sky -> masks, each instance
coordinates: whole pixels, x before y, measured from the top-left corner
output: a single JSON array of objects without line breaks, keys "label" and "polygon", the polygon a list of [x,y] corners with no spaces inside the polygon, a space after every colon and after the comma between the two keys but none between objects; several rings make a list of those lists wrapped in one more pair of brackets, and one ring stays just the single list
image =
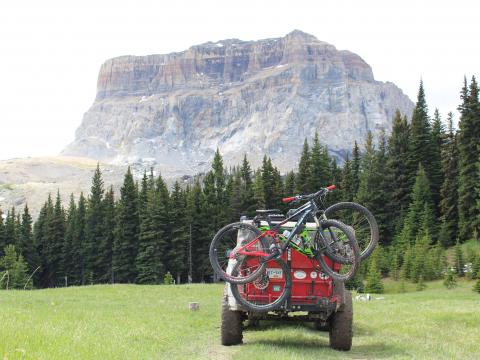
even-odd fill
[{"label": "sky", "polygon": [[88,1],[27,1],[18,0],[0,2],[0,159],[19,157],[56,155],[72,140],[84,114],[92,104],[95,96],[98,71],[104,61],[115,56],[159,54],[185,50],[192,45],[230,38],[250,40],[283,36],[295,29],[299,29],[337,47],[357,53],[372,67],[376,80],[393,82],[403,90],[411,99],[415,100],[420,79],[424,81],[427,100],[431,114],[437,106],[444,119],[449,111],[456,111],[464,76],[479,75],[480,55],[478,18],[480,7],[479,1],[423,1],[319,0],[231,1],[227,0],[155,1],[142,0],[128,1]]}]

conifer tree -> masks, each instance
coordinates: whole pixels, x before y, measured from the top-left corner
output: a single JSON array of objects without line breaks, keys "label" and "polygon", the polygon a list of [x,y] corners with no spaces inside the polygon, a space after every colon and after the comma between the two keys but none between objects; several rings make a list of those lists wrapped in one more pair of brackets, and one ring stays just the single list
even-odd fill
[{"label": "conifer tree", "polygon": [[82,285],[86,283],[86,276],[84,254],[84,246],[86,239],[86,224],[87,202],[82,192],[79,197],[75,218],[75,222],[72,243],[72,248],[71,250],[72,256],[75,260],[71,265],[71,280],[68,282],[75,285]]},{"label": "conifer tree", "polygon": [[140,225],[139,246],[135,264],[137,271],[136,282],[142,284],[157,284],[161,281],[164,268],[160,251],[165,250],[165,244],[166,238],[164,235],[166,225],[164,216],[165,214],[164,208],[165,204],[160,201],[160,188],[163,188],[163,179],[159,176],[157,189],[153,188],[149,188],[147,192],[146,207],[142,212],[142,217]]},{"label": "conifer tree", "polygon": [[445,138],[445,130],[440,117],[439,110],[435,109],[433,122],[432,125],[432,158],[430,159],[429,166],[430,171],[429,178],[431,186],[432,200],[434,204],[435,215],[437,216],[441,213],[439,207],[441,198],[440,193],[443,182],[442,161],[442,150],[444,146]]},{"label": "conifer tree", "polygon": [[352,152],[352,180],[354,197],[354,199],[359,189],[360,181],[360,175],[361,157],[360,150],[357,141],[356,142],[355,140],[354,145]]},{"label": "conifer tree", "polygon": [[457,243],[454,250],[454,254],[455,258],[454,257],[455,263],[455,271],[458,276],[464,276],[464,264],[465,266],[463,252],[460,246],[459,242],[457,242]]},{"label": "conifer tree", "polygon": [[473,291],[478,292],[476,293],[480,293],[480,277],[476,282],[473,288]]},{"label": "conifer tree", "polygon": [[229,196],[229,203],[231,218],[231,222],[238,221],[243,214],[246,213],[243,209],[242,204],[243,206],[242,191],[242,176],[240,171],[236,171],[229,179],[229,183],[231,183],[231,190]]},{"label": "conifer tree", "polygon": [[87,275],[95,282],[99,281],[100,276],[104,276],[105,275],[100,267],[98,260],[99,246],[103,240],[104,230],[104,225],[103,221],[104,215],[103,203],[104,189],[104,185],[99,165],[98,163],[92,181],[91,191],[88,200],[88,204],[86,218],[84,252],[85,270]]},{"label": "conifer tree", "polygon": [[76,259],[73,252],[74,248],[74,239],[76,231],[76,225],[77,209],[75,201],[73,194],[71,194],[70,199],[69,205],[68,209],[66,213],[65,230],[65,237],[63,245],[62,254],[62,265],[64,276],[67,276],[67,284],[72,284],[72,280],[74,280],[75,276],[73,272],[73,263],[80,259]]},{"label": "conifer tree", "polygon": [[256,209],[264,209],[265,207],[265,198],[264,189],[261,171],[257,170],[254,177],[254,182],[253,186],[255,205]]},{"label": "conifer tree", "polygon": [[295,193],[296,186],[295,183],[295,173],[292,171],[291,171],[287,173],[285,180],[285,195],[288,196],[293,196]]},{"label": "conifer tree", "polygon": [[37,247],[37,251],[41,260],[41,268],[35,275],[34,283],[39,285],[41,287],[48,287],[49,285],[50,274],[49,261],[49,250],[51,246],[51,239],[50,226],[53,216],[53,204],[49,193],[47,200],[40,210],[39,216],[34,225],[34,235],[35,243]]},{"label": "conifer tree", "polygon": [[204,280],[204,276],[207,272],[208,267],[210,266],[209,261],[203,254],[207,254],[208,252],[209,242],[212,240],[207,237],[206,226],[205,222],[208,221],[202,211],[204,208],[204,195],[201,189],[200,183],[197,180],[187,195],[187,212],[186,210],[187,221],[189,225],[189,236],[187,248],[187,272],[190,279],[197,282]]},{"label": "conifer tree", "polygon": [[130,167],[129,167],[125,176],[123,184],[120,190],[121,194],[118,206],[118,214],[117,216],[114,249],[113,254],[113,276],[115,282],[124,283],[130,283],[135,281],[136,275],[135,261],[138,249],[139,222],[138,201],[138,194]]},{"label": "conifer tree", "polygon": [[377,265],[377,261],[376,254],[373,254],[371,261],[369,265],[368,272],[366,280],[365,291],[378,294],[383,293],[384,287],[380,272]]},{"label": "conifer tree", "polygon": [[431,131],[432,132],[428,113],[428,109],[425,98],[425,94],[422,80],[420,83],[416,105],[412,115],[411,130],[409,140],[408,168],[410,176],[410,184],[414,184],[416,171],[421,163],[428,177],[432,176],[432,167],[431,160],[434,156],[434,150]]},{"label": "conifer tree", "polygon": [[472,264],[472,279],[480,279],[480,255],[477,255],[473,263]]},{"label": "conifer tree", "polygon": [[347,153],[342,171],[342,176],[340,184],[340,188],[342,189],[343,198],[342,200],[350,202],[353,201],[355,195],[354,192],[353,185],[354,187],[353,181],[353,177],[351,165],[351,162]]},{"label": "conifer tree", "polygon": [[[404,248],[408,244],[414,245],[417,235],[421,232],[428,232],[434,241],[435,241],[433,234],[436,234],[435,226],[428,221],[431,218],[429,214],[433,214],[431,197],[428,179],[422,166],[420,164],[419,166],[411,198],[412,200],[399,238],[400,245]],[[422,220],[424,222],[424,226],[422,229]],[[428,224],[429,228],[424,227]]]},{"label": "conifer tree", "polygon": [[7,245],[9,244],[16,245],[18,242],[18,237],[17,228],[15,223],[16,219],[16,212],[15,207],[12,207],[7,213],[7,215],[5,223],[5,237],[6,241],[5,241]]},{"label": "conifer tree", "polygon": [[171,209],[172,207],[171,217],[174,222],[172,228],[171,243],[171,247],[169,255],[170,259],[170,264],[169,269],[173,274],[176,279],[176,283],[179,284],[182,277],[185,277],[186,273],[187,248],[189,237],[189,230],[186,221],[186,200],[184,191],[180,187],[179,183],[175,182],[171,196]]},{"label": "conifer tree", "polygon": [[113,250],[115,235],[115,216],[116,218],[115,207],[114,192],[113,187],[111,187],[106,193],[104,197],[102,206],[103,214],[103,232],[101,241],[98,247],[97,266],[96,266],[98,273],[98,281],[105,283],[109,282],[113,283],[113,270],[112,266]]},{"label": "conifer tree", "polygon": [[241,201],[241,205],[240,207],[242,214],[253,216],[255,213],[255,206],[254,193],[251,168],[246,156],[245,154],[240,171],[241,176],[242,186],[240,194]]},{"label": "conifer tree", "polygon": [[[6,246],[4,250],[5,254],[3,258],[0,259],[0,278],[3,278],[3,282],[0,282],[0,288],[6,289],[8,285],[8,289],[23,289],[26,284],[28,277],[28,270],[27,265],[22,256],[17,254],[14,244],[9,244],[11,245]],[[8,272],[6,278],[3,276],[5,272]]]},{"label": "conifer tree", "polygon": [[322,187],[327,186],[330,179],[330,160],[327,148],[322,146],[320,143],[317,131],[315,134],[311,152],[310,167],[311,165],[310,174],[310,182],[309,189],[312,191],[318,191]]},{"label": "conifer tree", "polygon": [[461,115],[459,125],[458,147],[459,151],[459,187],[458,191],[459,195],[458,203],[459,221],[459,237],[462,242],[466,240],[480,235],[478,220],[480,216],[477,187],[480,180],[477,166],[480,156],[480,151],[478,145],[478,139],[480,139],[480,108],[478,91],[478,86],[475,78],[473,76],[469,88],[465,79],[464,85],[461,96],[462,102],[459,109]]},{"label": "conifer tree", "polygon": [[64,245],[65,231],[65,215],[64,210],[61,204],[61,197],[58,191],[53,211],[53,215],[49,224],[48,230],[50,241],[46,252],[48,263],[49,273],[48,282],[48,286],[53,287],[63,284],[64,271],[63,266],[63,261],[62,257]]},{"label": "conifer tree", "polygon": [[0,210],[0,257],[4,256],[3,255],[3,252],[6,245],[6,238],[4,221],[3,217],[4,215],[1,209]]},{"label": "conifer tree", "polygon": [[457,286],[456,275],[455,271],[453,271],[450,269],[449,269],[444,280],[444,286],[448,289],[452,289],[456,287]]},{"label": "conifer tree", "polygon": [[411,178],[408,167],[408,158],[409,136],[410,128],[406,117],[403,117],[399,110],[397,110],[393,122],[392,132],[388,140],[388,155],[386,176],[391,185],[391,218],[394,219],[394,225],[395,232],[399,232],[403,223],[403,219],[407,212],[410,201],[410,196],[412,187]]},{"label": "conifer tree", "polygon": [[228,222],[229,218],[228,209],[228,199],[226,195],[226,187],[225,170],[223,164],[223,160],[221,156],[218,147],[213,158],[212,168],[214,179],[215,190],[216,196],[216,215],[218,224],[224,225]]},{"label": "conifer tree", "polygon": [[22,216],[20,235],[20,246],[17,251],[24,259],[27,264],[29,273],[32,273],[40,264],[40,260],[36,248],[33,237],[32,218],[29,212],[28,204],[25,204],[24,210]]},{"label": "conifer tree", "polygon": [[362,159],[361,166],[360,183],[356,198],[357,202],[370,209],[375,209],[375,216],[379,225],[380,235],[380,243],[387,244],[391,241],[391,236],[388,225],[389,215],[388,203],[389,204],[388,192],[386,188],[387,184],[383,176],[384,171],[386,164],[386,146],[384,137],[382,137],[380,144],[380,150],[376,152],[373,143],[373,134],[369,132],[366,139],[365,146],[365,150]]},{"label": "conifer tree", "polygon": [[457,137],[454,133],[453,126],[453,115],[450,111],[448,115],[448,131],[442,155],[442,167],[444,176],[444,180],[441,189],[440,214],[441,212],[441,228],[439,232],[439,241],[445,248],[455,244],[458,233],[458,190],[459,186]]},{"label": "conifer tree", "polygon": [[265,201],[265,207],[269,209],[274,207],[275,205],[273,201],[274,187],[274,180],[273,167],[271,161],[271,159],[266,156],[263,157],[261,172],[263,188],[263,193]]},{"label": "conifer tree", "polygon": [[301,156],[299,163],[298,172],[296,179],[297,193],[300,194],[307,194],[311,192],[310,186],[311,180],[311,156],[307,139],[305,139]]}]

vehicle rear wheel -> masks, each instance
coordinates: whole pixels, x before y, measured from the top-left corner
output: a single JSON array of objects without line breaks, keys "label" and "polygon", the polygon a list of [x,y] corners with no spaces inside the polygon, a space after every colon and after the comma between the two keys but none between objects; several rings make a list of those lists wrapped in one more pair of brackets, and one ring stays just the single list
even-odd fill
[{"label": "vehicle rear wheel", "polygon": [[343,309],[338,311],[331,316],[330,321],[329,337],[330,343],[330,347],[337,350],[347,351],[351,349],[352,344],[353,330],[353,316],[352,297],[350,292],[346,291],[344,298],[345,303],[344,304]]},{"label": "vehicle rear wheel", "polygon": [[228,303],[225,296],[222,301],[221,324],[221,344],[225,346],[237,345],[242,343],[243,335],[243,316],[242,312],[238,311],[234,311],[230,310]]}]

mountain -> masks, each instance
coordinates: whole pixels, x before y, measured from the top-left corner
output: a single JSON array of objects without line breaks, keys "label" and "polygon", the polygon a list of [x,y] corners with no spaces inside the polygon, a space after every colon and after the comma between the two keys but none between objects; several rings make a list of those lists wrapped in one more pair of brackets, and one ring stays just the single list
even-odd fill
[{"label": "mountain", "polygon": [[375,81],[371,67],[360,57],[350,51],[337,50],[334,46],[296,29],[284,37],[254,41],[230,39],[193,46],[182,52],[160,55],[118,57],[106,61],[101,67],[98,78],[96,99],[84,116],[74,141],[63,151],[63,155],[87,157],[114,164],[136,163],[161,169],[162,174],[174,176],[205,171],[217,146],[228,165],[238,164],[245,153],[254,166],[260,162],[264,154],[268,154],[282,171],[294,168],[305,138],[311,139],[317,130],[321,140],[331,152],[340,156],[351,149],[354,139],[361,143],[369,130],[377,134],[382,129],[390,132],[392,118],[396,109],[410,116],[415,105],[394,83]]}]

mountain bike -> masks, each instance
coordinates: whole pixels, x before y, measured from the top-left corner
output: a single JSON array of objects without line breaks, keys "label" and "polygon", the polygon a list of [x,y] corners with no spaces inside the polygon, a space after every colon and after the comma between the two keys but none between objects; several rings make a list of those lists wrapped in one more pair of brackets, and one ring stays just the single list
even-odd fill
[{"label": "mountain bike", "polygon": [[[282,199],[284,203],[306,201],[306,203],[297,209],[293,214],[277,224],[269,223],[268,230],[261,231],[253,225],[243,222],[239,222],[227,225],[216,234],[210,246],[209,256],[213,269],[219,277],[232,284],[244,284],[249,283],[261,276],[265,277],[265,271],[267,263],[273,261],[280,267],[284,268],[284,263],[280,258],[284,252],[291,248],[319,263],[324,273],[338,281],[346,281],[352,278],[357,271],[360,259],[360,251],[353,231],[344,224],[336,220],[323,218],[318,219],[316,215],[320,212],[323,216],[324,211],[317,206],[317,201],[325,196],[330,191],[334,190],[336,186],[332,185],[312,194],[295,196]],[[342,249],[341,266],[334,266],[336,263],[327,262],[323,255],[327,255],[328,246],[332,249]],[[312,239],[304,230],[308,218],[313,218],[316,224],[316,230]],[[294,219],[298,219],[292,230],[280,233],[281,226]],[[259,210],[260,214],[268,215],[277,210]],[[309,240],[300,245],[298,240],[301,235]],[[288,286],[282,286],[283,291],[281,295],[288,294]]]}]

